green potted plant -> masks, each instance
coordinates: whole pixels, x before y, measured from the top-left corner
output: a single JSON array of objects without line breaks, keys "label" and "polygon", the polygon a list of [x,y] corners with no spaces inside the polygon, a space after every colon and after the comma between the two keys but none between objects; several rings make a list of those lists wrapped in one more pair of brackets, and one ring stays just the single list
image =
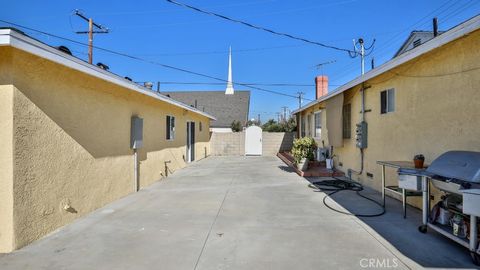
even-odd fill
[{"label": "green potted plant", "polygon": [[313,160],[314,158],[314,152],[317,146],[317,145],[314,139],[310,137],[305,137],[303,138],[295,139],[293,143],[292,152],[293,157],[296,165],[300,170],[305,171],[308,167],[308,161]]}]

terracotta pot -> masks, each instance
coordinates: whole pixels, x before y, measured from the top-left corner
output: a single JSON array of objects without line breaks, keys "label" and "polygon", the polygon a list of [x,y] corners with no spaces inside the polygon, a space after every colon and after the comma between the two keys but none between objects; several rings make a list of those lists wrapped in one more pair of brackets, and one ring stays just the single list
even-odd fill
[{"label": "terracotta pot", "polygon": [[423,168],[424,166],[424,160],[420,159],[414,159],[415,168]]}]

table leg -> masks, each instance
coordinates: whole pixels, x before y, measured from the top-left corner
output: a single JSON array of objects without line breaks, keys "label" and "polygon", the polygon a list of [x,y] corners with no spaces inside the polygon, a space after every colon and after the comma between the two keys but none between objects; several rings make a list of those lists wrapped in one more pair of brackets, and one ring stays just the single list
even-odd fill
[{"label": "table leg", "polygon": [[476,252],[478,247],[478,240],[477,221],[477,217],[473,215],[470,215],[470,251],[472,252]]},{"label": "table leg", "polygon": [[385,165],[382,165],[382,176],[381,174],[382,180],[382,195],[383,207],[385,207],[386,206],[385,201]]},{"label": "table leg", "polygon": [[428,215],[430,211],[429,208],[429,186],[428,178],[426,177],[422,177],[422,202],[422,221],[423,225],[427,225],[428,219]]},{"label": "table leg", "polygon": [[402,199],[403,213],[404,220],[406,217],[406,209],[407,211],[406,207],[407,209],[406,198],[407,198],[406,195],[406,190],[404,189],[402,189]]}]

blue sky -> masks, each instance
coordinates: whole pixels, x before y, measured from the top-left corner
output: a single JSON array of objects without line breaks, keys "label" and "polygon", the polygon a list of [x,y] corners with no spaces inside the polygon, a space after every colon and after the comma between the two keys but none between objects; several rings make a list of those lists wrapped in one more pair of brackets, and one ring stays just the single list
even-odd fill
[{"label": "blue sky", "polygon": [[[3,3],[0,13],[0,19],[6,20],[86,43],[87,36],[73,33],[87,28],[86,23],[71,14],[76,8],[99,23],[106,26],[112,31],[108,34],[95,36],[94,45],[205,74],[223,78],[227,78],[228,47],[232,45],[233,57],[233,73],[234,81],[246,83],[272,83],[313,84],[315,76],[323,74],[330,76],[330,91],[360,74],[360,60],[351,58],[345,53],[270,34],[183,8],[160,0],[132,1],[30,1],[16,0]],[[222,1],[204,0],[178,0],[182,2],[279,31],[296,35],[320,42],[348,49],[352,49],[352,39],[363,36],[368,46],[376,38],[375,50],[367,59],[367,68],[373,55],[377,66],[389,60],[412,30],[430,30],[432,17],[438,16],[440,30],[446,30],[479,13],[480,0],[438,0],[434,1],[366,0],[298,0],[294,1],[268,0],[226,0]],[[99,51],[94,51],[94,63],[101,62],[109,65],[112,72],[131,77],[134,81],[193,82],[216,82],[212,80],[129,59]],[[299,106],[296,99],[252,89],[250,118],[261,114],[261,119],[274,118],[284,105],[294,110]],[[24,30],[29,35],[54,46],[67,45],[77,57],[87,59],[87,48],[30,31]],[[161,84],[161,90],[225,90],[225,85],[179,85]],[[294,95],[299,91],[305,92],[307,99],[314,99],[314,86],[281,87],[261,86],[264,88]],[[319,69],[315,65],[330,61],[336,61]],[[247,90],[246,86],[236,86],[236,90]]]}]

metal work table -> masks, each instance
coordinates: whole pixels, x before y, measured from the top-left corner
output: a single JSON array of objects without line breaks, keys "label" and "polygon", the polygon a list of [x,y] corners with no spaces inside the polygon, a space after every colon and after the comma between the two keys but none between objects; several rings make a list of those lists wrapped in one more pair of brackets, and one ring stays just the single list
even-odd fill
[{"label": "metal work table", "polygon": [[389,167],[397,169],[404,168],[415,168],[413,161],[377,161],[377,165],[378,164],[382,166],[382,202],[384,207],[386,207],[385,199],[386,191],[388,191],[402,196],[403,217],[406,218],[407,197],[416,196],[422,196],[422,191],[410,191],[400,188],[397,186],[386,186],[385,171],[385,167]]}]

